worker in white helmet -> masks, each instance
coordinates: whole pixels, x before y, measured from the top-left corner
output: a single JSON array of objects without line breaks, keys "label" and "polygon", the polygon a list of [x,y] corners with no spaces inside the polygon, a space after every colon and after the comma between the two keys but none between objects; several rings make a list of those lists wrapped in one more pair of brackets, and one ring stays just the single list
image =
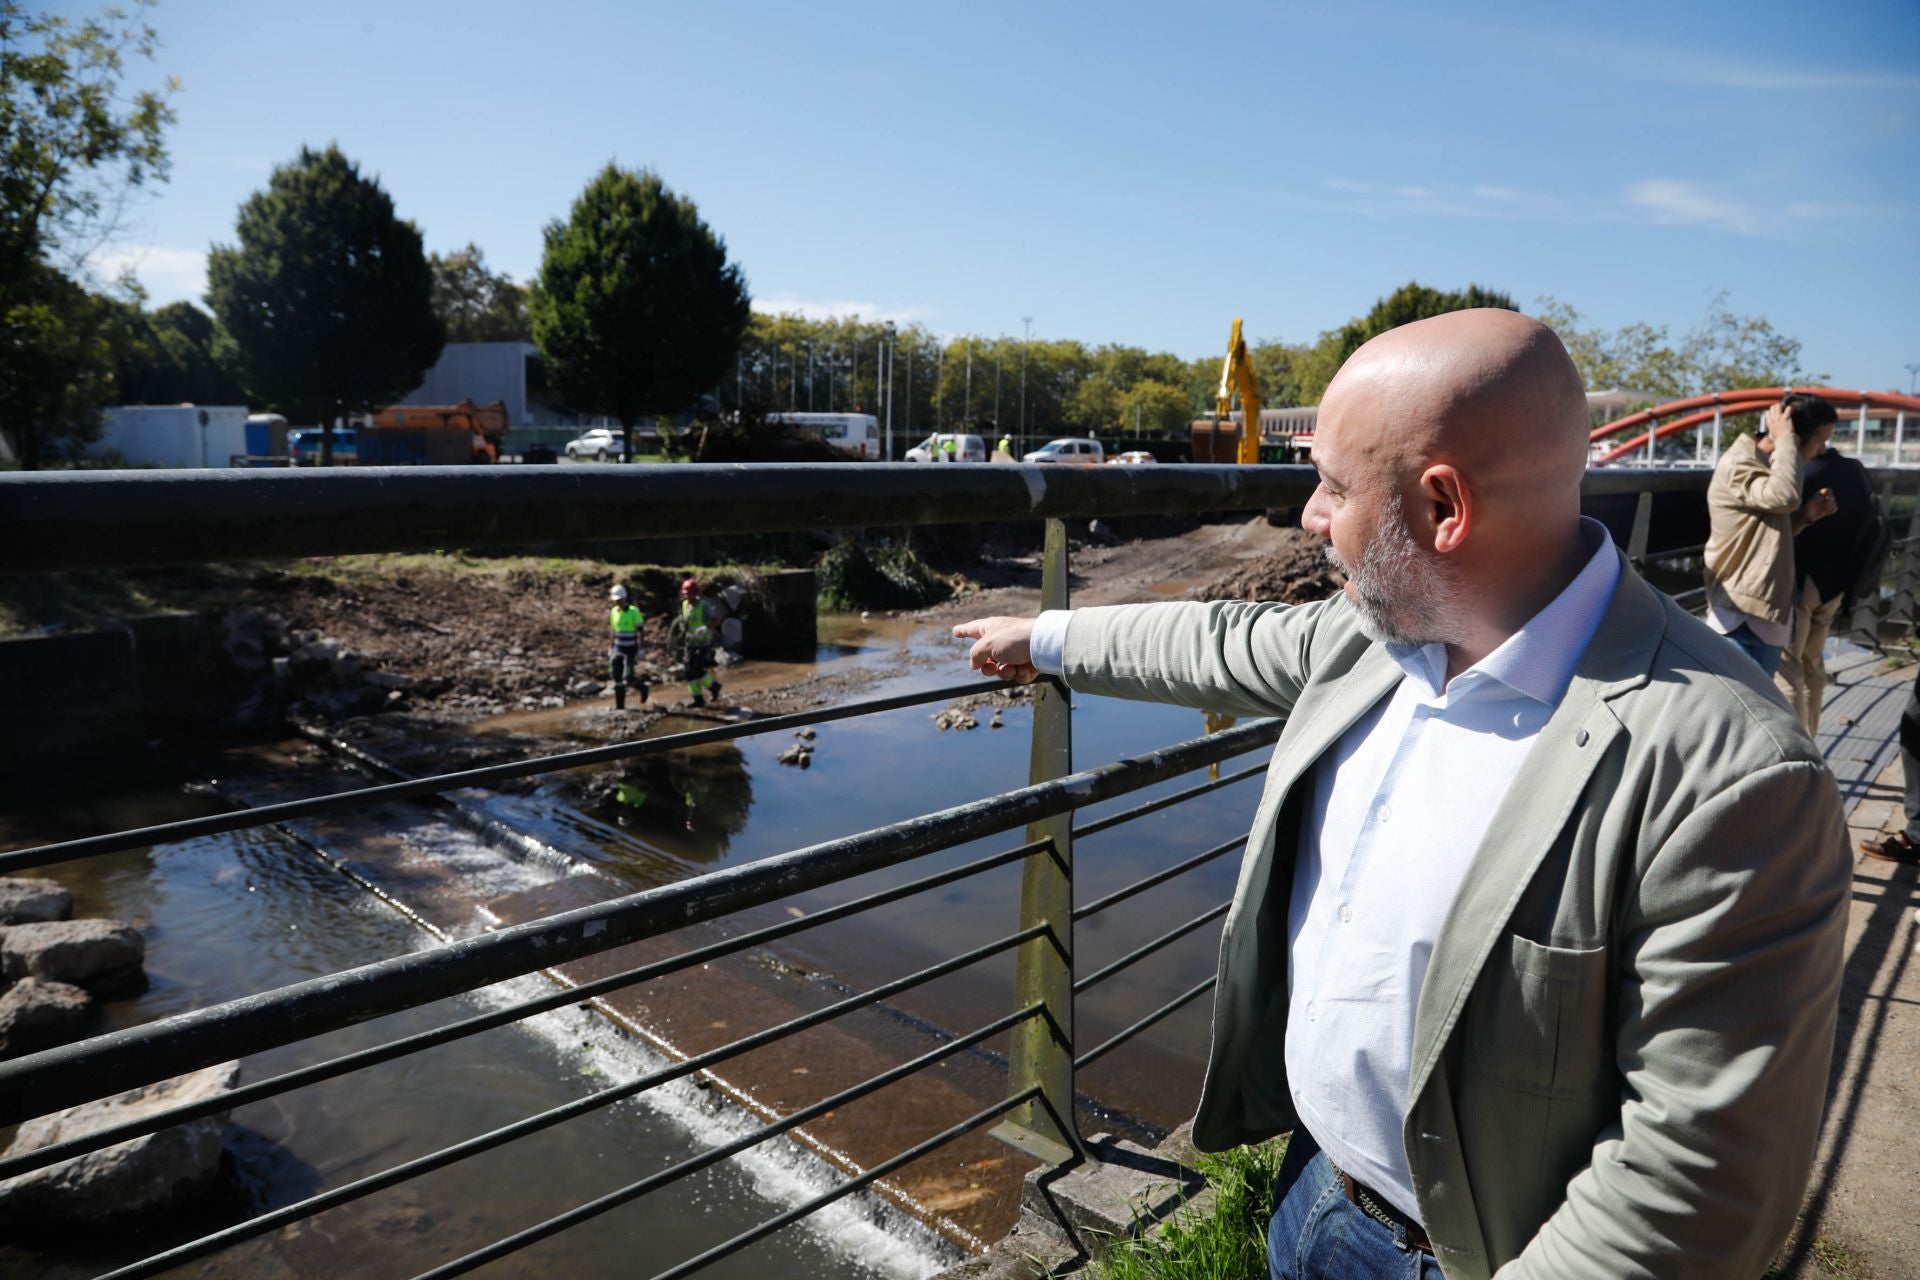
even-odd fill
[{"label": "worker in white helmet", "polygon": [[609,619],[612,639],[609,667],[616,709],[624,709],[627,685],[631,682],[638,683],[640,702],[647,702],[649,695],[649,682],[637,676],[643,614],[630,602],[628,588],[618,583],[610,590],[609,597],[611,604]]}]

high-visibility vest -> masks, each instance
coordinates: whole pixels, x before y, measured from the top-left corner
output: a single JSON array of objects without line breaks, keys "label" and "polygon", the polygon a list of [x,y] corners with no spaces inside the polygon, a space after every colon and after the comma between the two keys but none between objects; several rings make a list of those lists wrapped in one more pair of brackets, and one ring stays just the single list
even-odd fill
[{"label": "high-visibility vest", "polygon": [[711,635],[703,601],[695,600],[682,600],[681,614],[686,640],[691,643],[700,644],[710,643]]},{"label": "high-visibility vest", "polygon": [[1012,442],[1010,437],[1002,437],[999,444],[999,451],[1012,455]]},{"label": "high-visibility vest", "polygon": [[629,605],[616,605],[611,608],[609,620],[615,647],[624,651],[636,651],[638,647],[643,616],[639,608]]},{"label": "high-visibility vest", "polygon": [[954,438],[948,437],[942,444],[942,449],[949,455],[955,454],[956,449],[956,442]]}]

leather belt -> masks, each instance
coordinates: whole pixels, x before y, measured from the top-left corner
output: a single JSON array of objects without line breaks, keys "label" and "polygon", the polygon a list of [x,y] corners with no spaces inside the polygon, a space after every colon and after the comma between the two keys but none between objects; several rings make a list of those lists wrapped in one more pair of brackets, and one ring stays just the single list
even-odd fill
[{"label": "leather belt", "polygon": [[1432,1243],[1422,1227],[1399,1213],[1369,1188],[1355,1180],[1336,1165],[1335,1170],[1346,1198],[1363,1212],[1390,1230],[1404,1229],[1406,1244],[1429,1254],[1434,1254]]}]

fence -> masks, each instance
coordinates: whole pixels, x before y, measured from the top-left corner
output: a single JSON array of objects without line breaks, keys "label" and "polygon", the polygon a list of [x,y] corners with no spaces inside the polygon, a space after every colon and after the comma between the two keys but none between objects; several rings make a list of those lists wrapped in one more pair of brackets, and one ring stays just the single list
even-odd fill
[{"label": "fence", "polygon": [[[1212,978],[1195,985],[1095,1046],[1075,1037],[1074,998],[1227,913],[1224,901],[1088,974],[1075,970],[1074,927],[1119,903],[1238,850],[1245,838],[1178,854],[1153,874],[1090,902],[1074,903],[1074,841],[1265,773],[1263,763],[1218,777],[1220,763],[1277,741],[1281,723],[1261,720],[1076,772],[1066,688],[1046,681],[1035,698],[1028,786],[787,853],[0,1063],[0,1124],[7,1124],[462,993],[767,904],[993,835],[1021,831],[1020,840],[989,856],[592,981],[241,1086],[233,1092],[0,1160],[3,1179],[241,1104],[273,1097],[688,968],[1017,862],[1023,868],[1020,916],[1007,933],[928,967],[652,1072],[204,1235],[112,1272],[118,1278],[150,1275],[292,1224],[679,1079],[1011,950],[1016,956],[1014,1007],[930,1050],[714,1148],[435,1266],[424,1276],[454,1276],[511,1254],[998,1037],[1010,1036],[1007,1089],[1000,1099],[809,1200],[659,1274],[685,1276],[884,1178],[927,1153],[987,1126],[1013,1145],[1055,1164],[1083,1154],[1074,1113],[1074,1074],[1209,992]],[[1043,605],[1068,605],[1068,518],[1300,507],[1316,483],[1310,467],[940,468],[877,465],[548,469],[418,468],[337,472],[99,473],[0,476],[0,572],[119,567],[254,557],[607,540],[610,527],[635,537],[846,527],[850,511],[872,526],[1043,520]],[[915,693],[397,782],[0,853],[0,874],[59,865],[119,850],[252,827],[952,699],[993,687],[973,681]],[[1705,474],[1624,469],[1589,473],[1585,491],[1638,564],[1699,553],[1655,532],[1688,524],[1655,516],[1657,503],[1698,515]],[[1912,621],[1920,504],[1911,504],[1895,564],[1895,590],[1855,618],[1874,627]],[[1077,826],[1079,810],[1211,766],[1214,777]],[[1912,486],[1915,473],[1875,473],[1884,496]]]}]

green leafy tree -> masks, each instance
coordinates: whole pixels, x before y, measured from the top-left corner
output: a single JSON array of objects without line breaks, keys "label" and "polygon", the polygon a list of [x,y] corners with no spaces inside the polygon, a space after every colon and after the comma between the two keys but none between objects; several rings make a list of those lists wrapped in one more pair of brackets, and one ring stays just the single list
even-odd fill
[{"label": "green leafy tree", "polygon": [[1414,321],[1459,310],[1490,307],[1515,310],[1519,309],[1507,294],[1475,285],[1456,291],[1439,291],[1412,281],[1376,303],[1367,314],[1321,335],[1319,341],[1295,363],[1300,404],[1317,404],[1340,366],[1364,343],[1389,330]]},{"label": "green leafy tree", "polygon": [[229,342],[221,346],[251,396],[298,422],[323,422],[323,461],[331,462],[331,422],[334,414],[364,412],[392,403],[417,386],[444,346],[445,327],[433,308],[431,275],[416,226],[397,217],[388,193],[332,145],[319,152],[303,147],[296,161],[276,169],[264,191],[257,192],[240,207],[234,246],[216,246],[208,257],[209,300]]},{"label": "green leafy tree", "polygon": [[724,243],[700,218],[693,202],[672,192],[653,171],[631,172],[610,164],[576,198],[568,220],[547,225],[542,266],[529,298],[534,340],[545,359],[548,381],[567,404],[621,421],[627,456],[632,457],[632,427],[643,415],[678,412],[720,385],[733,366],[750,314],[749,296],[740,268],[728,262]]},{"label": "green leafy tree", "polygon": [[1590,390],[1619,389],[1642,392],[1662,400],[1751,386],[1802,385],[1824,381],[1825,374],[1807,374],[1800,360],[1801,341],[1778,331],[1765,317],[1733,314],[1724,293],[1715,298],[1701,326],[1677,339],[1664,327],[1636,321],[1612,330],[1587,325],[1577,308],[1547,296],[1536,303],[1536,317],[1558,334]]},{"label": "green leafy tree", "polygon": [[1121,399],[1119,428],[1135,435],[1175,436],[1186,430],[1191,420],[1189,397],[1182,388],[1152,379],[1141,379]]},{"label": "green leafy tree", "polygon": [[123,84],[129,59],[152,59],[158,44],[153,28],[117,9],[85,20],[29,12],[14,0],[0,0],[0,352],[0,424],[14,440],[22,465],[31,468],[98,433],[99,410],[112,395],[111,349],[105,339],[102,308],[73,279],[86,255],[110,237],[128,200],[169,174],[164,133],[175,117],[167,99],[178,85],[127,94]]},{"label": "green leafy tree", "polygon": [[489,271],[480,248],[472,243],[447,255],[430,254],[434,308],[446,324],[448,343],[531,341],[531,322],[527,311],[526,290],[504,274]]}]

